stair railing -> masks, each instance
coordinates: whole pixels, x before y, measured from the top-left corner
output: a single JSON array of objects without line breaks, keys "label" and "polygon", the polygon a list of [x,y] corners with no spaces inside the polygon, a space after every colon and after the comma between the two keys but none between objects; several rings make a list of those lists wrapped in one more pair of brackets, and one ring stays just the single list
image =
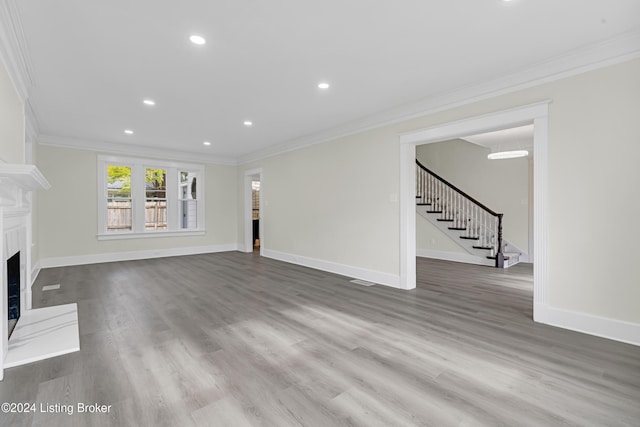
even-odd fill
[{"label": "stair railing", "polygon": [[502,223],[503,214],[495,212],[427,168],[416,159],[416,197],[419,204],[427,207],[427,213],[441,214],[437,221],[451,222],[449,229],[463,232],[462,238],[476,241],[475,248],[491,250],[491,256],[495,256],[496,266],[502,268],[504,264]]}]

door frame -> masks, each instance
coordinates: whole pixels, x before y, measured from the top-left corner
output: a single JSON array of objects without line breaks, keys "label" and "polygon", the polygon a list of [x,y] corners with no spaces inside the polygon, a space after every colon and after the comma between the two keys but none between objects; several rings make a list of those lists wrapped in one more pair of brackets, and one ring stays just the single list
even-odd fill
[{"label": "door frame", "polygon": [[548,241],[547,230],[548,216],[547,212],[548,200],[547,184],[548,180],[548,108],[550,100],[451,122],[402,134],[399,139],[400,144],[400,288],[413,290],[416,286],[416,247],[415,172],[416,146],[429,143],[434,143],[476,134],[534,123],[534,185],[533,234],[535,259],[534,268],[534,288],[533,317],[535,321],[544,322],[548,276],[548,257],[545,248]]}]

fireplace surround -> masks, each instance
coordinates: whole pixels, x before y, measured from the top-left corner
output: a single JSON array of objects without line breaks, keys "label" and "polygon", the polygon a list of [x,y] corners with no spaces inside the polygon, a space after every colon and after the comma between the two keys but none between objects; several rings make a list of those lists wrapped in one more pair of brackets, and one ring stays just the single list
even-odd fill
[{"label": "fireplace surround", "polygon": [[9,301],[9,287],[10,281],[14,292],[17,281],[17,291],[18,307],[12,306],[12,312],[16,309],[23,315],[31,308],[31,253],[32,191],[49,189],[50,185],[46,179],[34,165],[8,164],[0,161],[0,287],[0,363],[0,379],[3,378],[6,357],[8,353],[9,323],[9,305],[17,303],[15,299]]}]

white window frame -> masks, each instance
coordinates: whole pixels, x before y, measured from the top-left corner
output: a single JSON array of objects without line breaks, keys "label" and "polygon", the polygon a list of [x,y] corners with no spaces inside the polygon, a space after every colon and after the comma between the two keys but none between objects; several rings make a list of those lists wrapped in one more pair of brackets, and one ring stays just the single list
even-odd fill
[{"label": "white window frame", "polygon": [[[97,155],[97,190],[98,224],[97,236],[98,240],[106,240],[184,236],[196,236],[205,234],[205,165],[162,160],[108,155]],[[108,165],[131,166],[132,230],[114,231],[107,231],[107,169]],[[166,170],[167,224],[167,230],[145,230],[145,211],[144,206],[146,198],[145,177],[145,168],[162,169]],[[196,174],[196,191],[197,209],[196,228],[188,229],[181,228],[181,220],[178,215],[179,209],[179,173],[183,171],[188,171]]]}]

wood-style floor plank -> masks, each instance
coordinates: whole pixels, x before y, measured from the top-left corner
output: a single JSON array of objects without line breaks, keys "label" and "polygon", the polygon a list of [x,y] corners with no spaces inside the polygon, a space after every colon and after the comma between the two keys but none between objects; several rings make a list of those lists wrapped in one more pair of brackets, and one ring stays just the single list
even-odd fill
[{"label": "wood-style floor plank", "polygon": [[[340,426],[640,426],[640,348],[532,322],[532,266],[523,264],[504,270],[419,258],[417,289],[407,292],[380,286],[365,287],[349,282],[349,278],[242,253],[225,253],[47,269],[42,271],[33,287],[34,307],[78,302],[81,351],[5,371],[5,380],[0,383],[0,401],[76,405],[80,402],[112,405],[108,414],[0,414],[0,426]],[[41,292],[42,285],[61,283],[61,289]]]}]

